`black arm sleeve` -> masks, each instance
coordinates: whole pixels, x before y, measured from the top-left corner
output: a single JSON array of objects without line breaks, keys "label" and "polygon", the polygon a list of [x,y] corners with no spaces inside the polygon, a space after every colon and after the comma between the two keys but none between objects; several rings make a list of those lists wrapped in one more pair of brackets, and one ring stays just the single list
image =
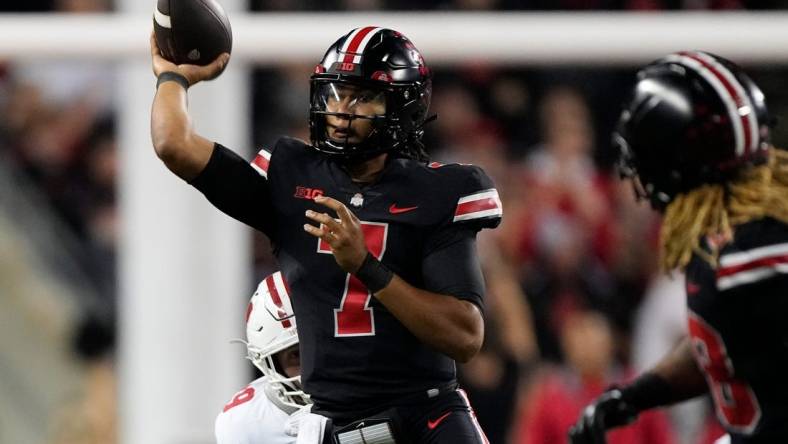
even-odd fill
[{"label": "black arm sleeve", "polygon": [[191,181],[191,185],[203,193],[210,202],[224,213],[266,234],[270,239],[274,241],[274,214],[271,201],[269,184],[265,178],[258,174],[248,162],[231,150],[217,143],[214,147],[210,160],[204,169],[196,178]]},{"label": "black arm sleeve", "polygon": [[476,230],[471,228],[458,227],[441,232],[430,241],[430,248],[424,257],[422,265],[422,273],[426,290],[442,294],[451,295],[473,303],[483,310],[484,281],[476,249]]}]

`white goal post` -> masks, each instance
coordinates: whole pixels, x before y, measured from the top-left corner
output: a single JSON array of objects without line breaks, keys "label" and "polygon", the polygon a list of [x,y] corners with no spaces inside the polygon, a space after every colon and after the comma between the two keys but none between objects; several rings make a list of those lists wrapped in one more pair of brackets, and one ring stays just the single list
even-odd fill
[{"label": "white goal post", "polygon": [[[714,52],[745,64],[773,64],[788,63],[788,12],[648,13],[535,13],[513,12],[327,13],[236,13],[230,14],[234,38],[234,59],[263,63],[303,62],[317,60],[329,42],[353,27],[371,24],[391,27],[401,31],[414,41],[432,65],[474,61],[504,64],[539,65],[636,65],[677,50],[698,49]],[[120,59],[146,54],[152,18],[135,13],[90,15],[0,15],[0,58],[65,57]]]}]

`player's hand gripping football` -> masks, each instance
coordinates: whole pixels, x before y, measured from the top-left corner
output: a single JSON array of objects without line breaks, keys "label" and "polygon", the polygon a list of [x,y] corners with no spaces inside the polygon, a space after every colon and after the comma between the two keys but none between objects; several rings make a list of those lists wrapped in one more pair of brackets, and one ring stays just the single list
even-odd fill
[{"label": "player's hand gripping football", "polygon": [[637,417],[637,413],[622,397],[621,391],[616,389],[606,391],[585,408],[576,424],[569,431],[569,444],[606,444],[606,430],[615,427],[631,423]]},{"label": "player's hand gripping football", "polygon": [[221,54],[213,61],[209,64],[204,66],[188,64],[177,65],[163,57],[156,41],[155,35],[152,31],[150,41],[153,73],[157,77],[164,72],[175,72],[185,77],[189,82],[190,86],[195,84],[201,81],[214,79],[223,71],[230,58],[230,53],[225,53]]},{"label": "player's hand gripping football", "polygon": [[313,200],[317,203],[323,205],[334,211],[340,217],[338,221],[326,213],[320,213],[310,210],[305,213],[310,220],[320,223],[319,227],[309,224],[304,224],[304,230],[314,236],[322,239],[329,244],[336,261],[343,270],[349,273],[355,273],[361,266],[368,252],[366,247],[364,234],[359,220],[345,205],[335,199],[323,196],[318,196]]}]

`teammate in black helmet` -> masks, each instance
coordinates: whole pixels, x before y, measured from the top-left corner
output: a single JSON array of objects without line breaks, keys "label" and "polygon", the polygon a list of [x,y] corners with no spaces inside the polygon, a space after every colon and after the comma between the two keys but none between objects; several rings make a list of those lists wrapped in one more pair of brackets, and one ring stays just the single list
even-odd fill
[{"label": "teammate in black helmet", "polygon": [[195,134],[188,122],[185,86],[214,77],[228,60],[221,57],[208,67],[176,66],[161,58],[152,40],[153,66],[160,83],[152,110],[152,131],[155,150],[167,167],[201,191],[219,209],[266,234],[272,241],[299,323],[302,382],[314,405],[312,412],[330,417],[336,427],[338,443],[375,437],[377,443],[470,443],[487,442],[464,393],[457,388],[455,361],[466,362],[478,352],[483,338],[482,316],[484,287],[475,249],[476,232],[499,225],[502,211],[498,192],[482,169],[469,165],[429,163],[422,142],[431,94],[431,74],[418,50],[405,36],[393,30],[369,26],[352,30],[331,46],[315,69],[311,82],[310,118],[311,144],[288,137],[260,150],[250,163],[230,150]]},{"label": "teammate in black helmet", "polygon": [[719,443],[748,444],[788,442],[788,385],[784,380],[788,367],[788,245],[788,153],[773,147],[768,139],[771,122],[761,90],[739,67],[720,57],[704,52],[680,52],[656,61],[639,71],[630,99],[625,105],[614,140],[621,150],[621,173],[633,181],[637,193],[664,214],[661,236],[661,263],[663,270],[685,270],[689,336],[652,369],[628,385],[609,390],[588,406],[569,434],[573,444],[604,443],[605,430],[634,421],[639,412],[708,393],[712,397],[719,420],[729,433]]}]

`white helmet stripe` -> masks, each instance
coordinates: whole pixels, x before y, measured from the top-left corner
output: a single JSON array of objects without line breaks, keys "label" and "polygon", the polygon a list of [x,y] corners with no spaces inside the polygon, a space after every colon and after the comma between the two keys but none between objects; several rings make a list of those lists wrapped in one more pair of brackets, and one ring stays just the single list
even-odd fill
[{"label": "white helmet stripe", "polygon": [[757,116],[753,104],[743,86],[735,76],[726,66],[707,54],[700,52],[692,52],[693,55],[705,61],[716,69],[717,73],[721,75],[727,80],[729,85],[735,90],[736,101],[738,106],[738,114],[744,121],[745,131],[749,131],[749,146],[745,146],[746,153],[753,153],[757,148],[759,140]]},{"label": "white helmet stripe", "polygon": [[744,130],[735,100],[717,75],[713,71],[709,69],[701,62],[683,53],[669,55],[665,59],[687,67],[696,72],[709,82],[721,99],[728,112],[735,138],[736,156],[742,156],[744,153]]}]

